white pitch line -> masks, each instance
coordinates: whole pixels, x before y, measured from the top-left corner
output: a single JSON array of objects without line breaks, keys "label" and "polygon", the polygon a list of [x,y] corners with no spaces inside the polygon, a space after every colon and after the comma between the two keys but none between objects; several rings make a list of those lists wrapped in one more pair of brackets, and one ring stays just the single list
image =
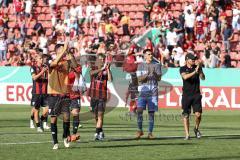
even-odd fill
[{"label": "white pitch line", "polygon": [[[0,145],[22,145],[37,144],[52,143],[52,141],[41,141],[39,142],[18,142],[4,143],[0,143]],[[116,140],[120,140],[125,138],[134,139],[134,136],[124,135],[112,135],[107,137],[105,142],[113,141]],[[230,136],[240,136],[238,133],[238,135],[236,134],[228,135],[230,134],[224,134],[220,135],[204,135],[201,137],[209,138],[213,137]],[[163,139],[179,138],[180,139],[185,137],[182,136],[156,136],[157,139],[161,139],[165,140]],[[94,140],[82,141],[80,139],[80,143],[83,142],[95,142]],[[58,142],[62,142],[64,141],[60,141]]]},{"label": "white pitch line", "polygon": [[0,145],[23,145],[34,144],[38,144],[49,143],[53,141],[43,141],[41,142],[24,142],[10,143],[0,143]]}]

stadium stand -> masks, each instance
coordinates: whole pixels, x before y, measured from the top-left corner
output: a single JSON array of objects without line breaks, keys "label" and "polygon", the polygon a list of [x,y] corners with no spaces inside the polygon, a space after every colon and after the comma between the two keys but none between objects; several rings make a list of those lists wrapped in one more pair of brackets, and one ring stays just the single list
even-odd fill
[{"label": "stadium stand", "polygon": [[[159,56],[155,56],[167,67],[178,67],[180,64],[180,57],[191,50],[205,62],[210,60],[210,68],[221,67],[239,67],[240,38],[240,17],[240,0],[233,1],[215,0],[148,0],[109,0],[103,0],[90,3],[86,0],[51,0],[47,3],[41,0],[36,1],[28,0],[14,0],[13,3],[5,4],[2,2],[0,16],[0,30],[2,39],[0,41],[0,49],[7,49],[6,57],[1,56],[1,65],[26,65],[26,62],[33,61],[34,54],[39,54],[39,52],[44,52],[44,54],[52,54],[48,51],[53,51],[52,45],[63,41],[66,32],[69,34],[72,40],[72,47],[76,47],[76,56],[84,55],[85,53],[95,53],[96,47],[92,44],[97,44],[103,40],[106,42],[106,50],[112,44],[114,44],[116,54],[123,54],[122,51],[128,49],[133,39],[144,34],[148,30],[152,28],[158,28],[163,32],[163,36],[159,38],[160,44],[154,45],[154,51]],[[191,36],[191,27],[186,27],[183,15],[186,17],[188,10],[192,11],[194,15],[194,23],[193,32],[196,32],[196,25],[198,21],[203,21],[204,34],[204,38],[197,40],[195,35]],[[171,40],[167,37],[169,30],[173,26],[174,29],[170,37],[176,33],[177,37],[176,44],[169,44]],[[42,33],[46,35],[47,43],[39,47],[41,42],[39,40]],[[210,55],[207,55],[206,44],[211,43]],[[168,51],[164,52],[158,47],[162,45],[167,46]],[[223,33],[232,38],[223,42],[224,37]],[[228,55],[230,56],[230,62],[225,62]],[[230,29],[228,31],[224,24],[229,25]],[[36,43],[30,40],[36,37]],[[216,24],[216,32],[214,35],[214,27]],[[179,43],[180,50],[175,46]],[[137,46],[141,48],[145,48],[148,46]],[[15,40],[10,38],[12,33]],[[175,30],[180,25],[180,30]],[[212,17],[214,22],[210,22]],[[141,52],[139,48],[136,51]],[[2,55],[6,54],[1,51]],[[226,47],[230,44],[230,48]],[[227,66],[225,63],[231,64]]]}]

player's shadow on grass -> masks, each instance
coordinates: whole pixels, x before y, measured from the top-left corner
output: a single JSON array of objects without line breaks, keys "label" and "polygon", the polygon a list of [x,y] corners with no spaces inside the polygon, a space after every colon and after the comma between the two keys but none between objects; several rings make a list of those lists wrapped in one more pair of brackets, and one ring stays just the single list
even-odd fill
[{"label": "player's shadow on grass", "polygon": [[[240,159],[240,156],[221,156],[217,157],[210,157],[196,158],[197,157],[193,158],[185,158],[181,159],[183,158],[179,159],[173,159],[176,160],[197,160],[195,159],[200,160],[219,160],[234,159]],[[171,160],[173,160],[172,158]]]},{"label": "player's shadow on grass", "polygon": [[201,128],[212,130],[239,130],[239,128],[235,127],[203,127]]},{"label": "player's shadow on grass", "polygon": [[98,146],[94,146],[90,148],[118,148],[133,147],[137,147],[152,146],[163,146],[167,145],[166,146],[170,145],[173,146],[171,145],[177,146],[190,145],[194,145],[191,143],[151,143],[147,144],[133,144],[119,145],[120,144],[114,145],[110,145]]},{"label": "player's shadow on grass", "polygon": [[[172,145],[177,146],[191,145],[195,145],[191,143],[149,143],[147,144],[126,144],[118,145],[120,144],[112,145],[101,145],[88,147],[84,147],[80,146],[82,147],[76,146],[70,148],[72,149],[87,148],[100,148],[98,149],[103,148],[101,149],[110,148],[121,148],[136,147],[157,146],[170,146],[168,145],[174,146]],[[101,142],[98,143],[101,144]]]},{"label": "player's shadow on grass", "polygon": [[235,139],[240,139],[240,135],[218,135],[214,136],[203,136],[208,138],[211,139],[230,139],[228,140]]}]

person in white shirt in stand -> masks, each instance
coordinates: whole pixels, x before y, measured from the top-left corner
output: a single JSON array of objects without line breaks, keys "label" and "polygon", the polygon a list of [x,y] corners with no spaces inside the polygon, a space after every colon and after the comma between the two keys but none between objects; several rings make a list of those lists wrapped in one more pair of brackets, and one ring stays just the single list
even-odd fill
[{"label": "person in white shirt in stand", "polygon": [[210,27],[209,32],[210,30],[211,37],[210,41],[215,41],[215,39],[217,31],[217,24],[213,19],[213,17],[210,17],[209,19]]},{"label": "person in white shirt in stand", "polygon": [[28,25],[30,23],[32,8],[32,0],[27,0],[23,3],[25,3],[25,18],[27,22]]},{"label": "person in white shirt in stand", "polygon": [[83,18],[83,7],[82,0],[80,3],[75,9],[77,16],[77,18],[79,22],[80,25]]},{"label": "person in white shirt in stand", "polygon": [[185,16],[186,15],[189,9],[192,13],[193,12],[193,8],[192,4],[189,3],[191,2],[186,1],[185,3],[184,12]]},{"label": "person in white shirt in stand", "polygon": [[6,56],[7,52],[6,53],[7,49],[7,42],[3,33],[2,35],[1,33],[0,38],[0,62],[5,61],[6,60]]},{"label": "person in white shirt in stand", "polygon": [[95,13],[95,7],[90,0],[88,3],[88,6],[86,8],[86,17],[89,23],[90,22],[91,22],[92,17],[93,19],[92,14]]},{"label": "person in white shirt in stand", "polygon": [[51,10],[51,13],[53,13],[56,7],[56,0],[49,0],[49,6]]},{"label": "person in white shirt in stand", "polygon": [[45,50],[46,47],[47,49],[47,45],[48,39],[44,33],[41,33],[40,37],[39,38],[39,48],[43,50]]},{"label": "person in white shirt in stand", "polygon": [[97,3],[95,9],[95,18],[97,23],[99,23],[101,19],[102,15],[102,4],[101,6],[100,1],[95,2]]},{"label": "person in white shirt in stand", "polygon": [[180,45],[178,45],[172,50],[177,52],[176,53],[174,56],[174,62],[175,66],[179,66],[180,64],[180,60],[183,55],[183,50]]},{"label": "person in white shirt in stand", "polygon": [[194,32],[195,16],[195,14],[189,9],[185,15],[185,27],[187,35],[189,40],[193,40]]},{"label": "person in white shirt in stand", "polygon": [[64,25],[62,20],[59,20],[55,28],[57,29],[55,30],[61,32],[59,33],[64,33],[64,32],[66,29],[65,25]]},{"label": "person in white shirt in stand", "polygon": [[173,48],[174,48],[175,45],[177,45],[177,35],[173,28],[170,28],[169,31],[166,36],[167,42],[167,47],[170,53],[171,53]]},{"label": "person in white shirt in stand", "polygon": [[69,13],[70,15],[70,19],[75,19],[73,20],[77,19],[77,11],[74,4],[73,4],[70,9]]},{"label": "person in white shirt in stand", "polygon": [[240,31],[240,9],[239,11],[236,7],[234,10],[233,8],[233,15],[232,22],[232,26],[235,31]]}]

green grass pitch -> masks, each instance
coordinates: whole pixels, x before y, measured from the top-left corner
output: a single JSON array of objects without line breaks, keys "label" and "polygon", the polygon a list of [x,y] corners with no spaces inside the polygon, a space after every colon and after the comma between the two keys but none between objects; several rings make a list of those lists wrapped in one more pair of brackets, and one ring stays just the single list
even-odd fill
[{"label": "green grass pitch", "polygon": [[[190,160],[194,159],[209,160],[213,160],[240,159],[240,111],[204,111],[201,127],[201,131],[204,136],[200,139],[193,138],[187,142],[183,140],[184,133],[180,115],[181,109],[160,109],[156,116],[154,133],[156,140],[149,140],[145,138],[139,140],[134,139],[136,131],[136,119],[126,115],[127,108],[117,108],[108,113],[105,118],[104,132],[107,138],[102,142],[94,142],[93,137],[95,131],[94,122],[92,119],[82,121],[83,128],[78,129],[81,136],[81,141],[71,144],[71,148],[65,149],[61,138],[62,132],[62,127],[61,120],[58,121],[59,136],[60,146],[59,150],[52,150],[51,135],[49,130],[43,133],[37,133],[35,129],[29,129],[29,121],[30,107],[22,105],[0,105],[0,160],[75,160],[79,159],[88,160],[92,159],[95,160],[153,160],[163,159],[174,160]],[[147,130],[148,124],[145,115],[144,122],[145,137],[147,136]],[[193,119],[191,117],[191,134],[193,137]],[[88,111],[85,106],[83,112]]]}]

